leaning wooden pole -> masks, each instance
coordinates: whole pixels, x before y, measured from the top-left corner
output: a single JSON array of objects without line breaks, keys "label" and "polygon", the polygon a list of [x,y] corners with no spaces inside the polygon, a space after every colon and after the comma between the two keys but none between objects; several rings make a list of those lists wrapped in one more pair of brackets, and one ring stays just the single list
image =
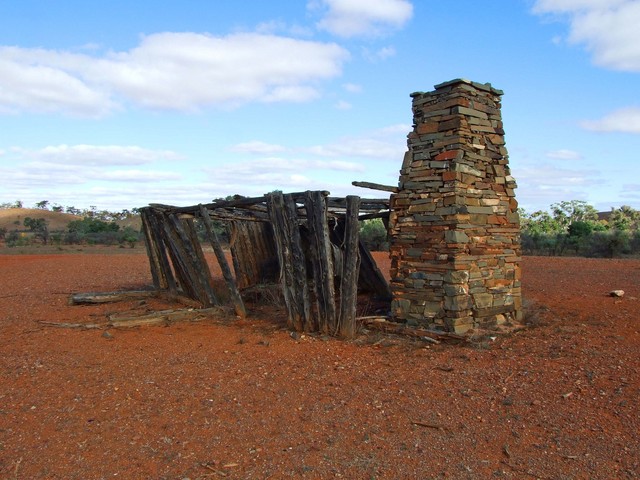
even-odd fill
[{"label": "leaning wooden pole", "polygon": [[360,203],[360,197],[356,196],[347,196],[347,207],[345,220],[344,251],[341,276],[341,285],[339,324],[339,335],[344,338],[353,338],[356,332],[356,315],[358,288],[358,274],[360,265],[359,242],[359,223],[358,219]]},{"label": "leaning wooden pole", "polygon": [[172,238],[177,259],[182,265],[188,285],[184,285],[191,293],[193,298],[202,302],[205,307],[213,306],[218,304],[218,302],[206,272],[202,270],[209,267],[202,265],[191,239],[177,215],[170,213],[167,217],[169,223],[167,224],[169,236]]},{"label": "leaning wooden pole", "polygon": [[145,244],[150,265],[150,269],[152,277],[153,283],[156,289],[168,289],[168,284],[166,278],[163,274],[160,264],[158,251],[159,249],[157,240],[154,237],[150,226],[148,217],[149,213],[145,208],[140,213],[142,224],[142,229],[144,236]]},{"label": "leaning wooden pole", "polygon": [[318,191],[308,191],[305,196],[304,203],[307,214],[307,225],[310,235],[310,253],[313,270],[314,288],[318,310],[318,318],[319,326],[322,333],[333,335],[337,334],[337,315],[335,303],[334,271],[332,257],[332,253],[327,216],[327,205],[325,195]]},{"label": "leaning wooden pole", "polygon": [[209,211],[200,203],[200,215],[204,223],[207,236],[215,254],[221,269],[224,278],[229,290],[235,309],[236,314],[242,318],[246,317],[246,309],[240,294],[223,250],[210,218]]},{"label": "leaning wooden pole", "polygon": [[164,213],[154,209],[149,209],[147,218],[154,246],[161,271],[162,276],[166,281],[166,287],[163,287],[164,283],[162,280],[160,283],[160,288],[168,288],[169,292],[173,294],[177,294],[178,288],[179,278],[172,269],[168,254],[168,246],[164,226]]},{"label": "leaning wooden pole", "polygon": [[288,194],[284,196],[284,210],[285,216],[288,220],[287,224],[289,229],[289,233],[291,257],[293,269],[293,279],[296,302],[301,312],[302,330],[306,332],[316,332],[318,329],[318,321],[311,313],[311,308],[309,294],[309,288],[307,278],[306,258],[302,243],[302,239],[298,222],[297,205],[295,199],[292,195]]},{"label": "leaning wooden pole", "polygon": [[[310,305],[306,280],[306,267],[303,254],[300,261],[299,254],[302,249],[301,245],[298,221],[294,208],[285,208],[285,199],[280,191],[269,195],[268,200],[268,209],[274,232],[280,267],[281,281],[284,298],[288,313],[288,327],[302,332],[310,317]],[[289,206],[294,199],[289,198]]]}]

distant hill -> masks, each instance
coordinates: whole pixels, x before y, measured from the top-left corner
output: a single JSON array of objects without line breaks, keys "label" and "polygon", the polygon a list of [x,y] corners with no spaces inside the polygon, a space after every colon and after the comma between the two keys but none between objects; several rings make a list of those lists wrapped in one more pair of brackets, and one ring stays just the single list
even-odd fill
[{"label": "distant hill", "polygon": [[[33,218],[45,218],[50,232],[65,230],[71,221],[81,220],[85,217],[61,212],[57,212],[41,209],[17,208],[11,208],[9,209],[0,209],[0,228],[6,228],[9,232],[15,230],[27,230],[24,226],[24,219],[28,217]],[[129,226],[139,231],[141,227],[141,218],[137,215],[127,219],[115,221],[122,228]]]}]

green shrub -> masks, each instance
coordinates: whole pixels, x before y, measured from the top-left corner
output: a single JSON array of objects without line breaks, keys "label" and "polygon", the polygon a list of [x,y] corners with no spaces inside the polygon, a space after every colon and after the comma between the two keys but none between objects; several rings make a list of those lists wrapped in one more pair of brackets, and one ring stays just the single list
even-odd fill
[{"label": "green shrub", "polygon": [[29,237],[25,234],[15,230],[11,232],[6,236],[6,245],[9,247],[13,247],[26,246],[31,243]]},{"label": "green shrub", "polygon": [[389,249],[388,234],[387,230],[381,218],[374,218],[376,219],[365,220],[361,223],[360,232],[359,232],[361,240],[370,251],[386,251]]},{"label": "green shrub", "polygon": [[604,232],[596,232],[589,237],[589,242],[587,251],[585,252],[587,256],[594,257],[603,257],[612,258],[624,254],[628,254],[632,252],[631,247],[631,236],[628,231],[615,230]]}]

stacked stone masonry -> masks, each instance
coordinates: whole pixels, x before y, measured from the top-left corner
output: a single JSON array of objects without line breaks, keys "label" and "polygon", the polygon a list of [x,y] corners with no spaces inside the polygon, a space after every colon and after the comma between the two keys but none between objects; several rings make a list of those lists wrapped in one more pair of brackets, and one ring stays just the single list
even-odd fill
[{"label": "stacked stone masonry", "polygon": [[510,172],[501,115],[501,91],[489,85],[463,80],[454,80],[436,86],[433,92],[412,94],[414,130],[408,135],[408,149],[400,172],[399,191],[391,197],[390,231],[391,235],[391,260],[392,316],[411,325],[461,333],[476,328],[522,320],[520,272],[520,232],[515,193],[516,183]]}]

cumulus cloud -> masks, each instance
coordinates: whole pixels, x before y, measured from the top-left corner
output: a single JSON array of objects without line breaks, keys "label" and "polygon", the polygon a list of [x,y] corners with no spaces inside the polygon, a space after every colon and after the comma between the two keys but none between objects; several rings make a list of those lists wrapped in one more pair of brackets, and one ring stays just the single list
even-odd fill
[{"label": "cumulus cloud", "polygon": [[[144,186],[153,183],[179,181],[183,177],[177,172],[164,170],[151,164],[180,160],[181,156],[174,152],[165,150],[153,150],[135,146],[58,145],[35,149],[13,147],[7,150],[6,157],[0,165],[0,176],[3,180],[3,192],[11,198],[19,198],[28,202],[46,198],[59,203],[76,204],[81,201],[84,205],[97,203],[87,191],[97,185],[110,185],[104,188],[117,190],[122,183],[135,185],[136,194],[129,201],[127,208],[131,207],[135,197],[140,195]],[[145,165],[144,169],[134,167],[139,165]],[[105,207],[113,204],[107,201]]]},{"label": "cumulus cloud", "polygon": [[286,150],[286,147],[280,145],[272,144],[260,141],[251,141],[234,145],[230,147],[231,151],[243,153],[248,153],[264,155],[273,155],[271,154],[282,152]]},{"label": "cumulus cloud", "polygon": [[640,43],[638,39],[638,25],[640,25],[640,2],[636,0],[537,0],[533,9],[534,13],[543,14],[552,14],[564,17],[568,17],[570,26],[568,39],[571,43],[584,45],[591,54],[596,65],[610,69],[626,71],[640,71]]},{"label": "cumulus cloud", "polygon": [[553,159],[562,160],[579,160],[583,158],[581,154],[575,151],[566,149],[558,149],[560,150],[551,151],[546,153],[546,157]]},{"label": "cumulus cloud", "polygon": [[125,170],[119,170],[103,172],[103,170],[86,176],[89,178],[105,181],[124,182],[153,182],[175,180],[181,179],[182,175],[174,172],[142,170],[138,169],[129,169]]},{"label": "cumulus cloud", "polygon": [[8,113],[33,112],[62,112],[80,116],[97,117],[108,114],[126,103],[159,110],[193,111],[212,106],[234,107],[249,102],[304,102],[319,97],[319,82],[341,75],[343,63],[349,59],[348,51],[336,44],[311,41],[258,33],[241,33],[220,37],[196,33],[159,33],[143,37],[139,45],[129,51],[108,53],[101,56],[48,50],[13,47],[0,47],[0,112]]},{"label": "cumulus cloud", "polygon": [[309,9],[322,11],[323,16],[317,24],[318,28],[329,32],[335,35],[346,38],[361,36],[377,36],[392,30],[402,28],[411,18],[413,14],[413,6],[408,0],[311,0],[308,4]]},{"label": "cumulus cloud", "polygon": [[357,84],[349,83],[347,83],[343,85],[344,90],[350,93],[361,93],[363,89],[361,85]]},{"label": "cumulus cloud", "polygon": [[534,165],[512,166],[512,171],[518,183],[517,198],[522,207],[529,211],[547,208],[550,204],[567,199],[588,200],[594,186],[602,185],[604,181],[600,171],[584,168],[576,169],[561,167],[556,164],[548,163],[537,163]]},{"label": "cumulus cloud", "polygon": [[61,55],[56,52],[37,49],[22,49],[15,47],[0,47],[0,113],[16,114],[25,111],[48,113],[62,112],[82,117],[100,117],[116,109],[116,104],[105,90],[98,85],[92,85],[75,72],[67,70],[71,64],[78,66],[84,61],[90,62],[90,58],[83,55]]},{"label": "cumulus cloud", "polygon": [[386,60],[388,58],[395,56],[396,52],[395,48],[391,46],[387,46],[373,51],[365,47],[361,50],[363,58],[371,63],[375,63]]},{"label": "cumulus cloud", "polygon": [[12,149],[13,152],[23,158],[51,163],[55,163],[67,165],[78,165],[89,166],[138,165],[160,160],[181,160],[182,156],[173,151],[148,149],[137,146],[97,145],[64,145],[50,146],[35,150],[16,148]]},{"label": "cumulus cloud", "polygon": [[588,130],[602,132],[618,132],[640,134],[640,107],[630,107],[617,110],[607,115],[600,120],[588,121],[581,122],[582,127]]},{"label": "cumulus cloud", "polygon": [[205,167],[204,171],[211,176],[212,181],[232,193],[254,194],[259,195],[275,189],[288,190],[300,190],[313,189],[316,182],[311,179],[315,176],[309,173],[312,170],[324,167],[305,160],[295,160],[274,157],[251,161],[247,161],[224,165],[223,168],[211,169]]},{"label": "cumulus cloud", "polygon": [[410,125],[396,125],[365,133],[367,134],[355,137],[344,137],[331,144],[308,147],[307,151],[316,155],[328,157],[346,157],[367,158],[400,161],[406,149],[406,134],[411,131]]}]

